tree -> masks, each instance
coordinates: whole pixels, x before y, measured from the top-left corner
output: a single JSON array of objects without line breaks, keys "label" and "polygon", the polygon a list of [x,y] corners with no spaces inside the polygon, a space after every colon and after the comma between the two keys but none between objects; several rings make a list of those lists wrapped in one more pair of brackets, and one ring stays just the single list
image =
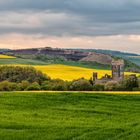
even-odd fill
[{"label": "tree", "polygon": [[116,91],[118,86],[119,86],[119,83],[116,81],[110,81],[106,83],[105,86],[105,90],[110,91]]},{"label": "tree", "polygon": [[128,91],[132,91],[134,87],[135,88],[138,88],[139,84],[138,86],[138,78],[135,76],[126,76],[123,81],[122,83],[125,90]]},{"label": "tree", "polygon": [[40,90],[40,86],[37,82],[33,82],[32,84],[27,87],[27,90]]},{"label": "tree", "polygon": [[104,91],[105,87],[104,84],[94,84],[93,87],[93,91]]},{"label": "tree", "polygon": [[0,82],[0,91],[12,91],[16,90],[17,86],[16,87],[17,84],[16,83],[12,83],[8,81],[2,81],[4,82]]},{"label": "tree", "polygon": [[83,79],[74,80],[70,85],[70,90],[77,91],[91,91],[92,89],[92,85],[88,80],[81,78]]},{"label": "tree", "polygon": [[23,91],[27,89],[29,87],[30,83],[27,81],[25,80],[20,83],[18,85],[19,90]]},{"label": "tree", "polygon": [[68,90],[68,82],[64,81],[60,79],[56,79],[52,80],[53,85],[52,83],[52,90],[59,91],[64,91]]},{"label": "tree", "polygon": [[55,90],[60,91],[64,91],[68,90],[69,82],[61,80],[62,79],[54,79],[50,81],[46,81],[42,83],[41,88],[43,90],[54,90],[57,91]]},{"label": "tree", "polygon": [[36,82],[38,82],[40,85],[43,81],[47,80],[50,80],[50,78],[46,75],[32,67],[16,66],[0,66],[0,81],[4,81],[6,80],[10,82],[14,82],[19,83],[25,80],[31,83]]}]

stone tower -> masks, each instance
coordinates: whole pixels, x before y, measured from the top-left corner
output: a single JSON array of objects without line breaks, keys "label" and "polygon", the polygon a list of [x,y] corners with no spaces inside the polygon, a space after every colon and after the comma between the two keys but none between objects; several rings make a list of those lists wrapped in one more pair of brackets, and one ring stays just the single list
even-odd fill
[{"label": "stone tower", "polygon": [[94,72],[93,75],[93,81],[99,80],[98,79],[98,73]]},{"label": "stone tower", "polygon": [[112,74],[112,79],[115,80],[122,80],[124,77],[124,60],[118,59],[120,60],[113,60],[111,64]]}]

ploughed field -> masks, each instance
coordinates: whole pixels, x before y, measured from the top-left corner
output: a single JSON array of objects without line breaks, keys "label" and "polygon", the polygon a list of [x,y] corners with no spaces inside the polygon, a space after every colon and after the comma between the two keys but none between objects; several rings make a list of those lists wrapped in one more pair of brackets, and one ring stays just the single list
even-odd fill
[{"label": "ploughed field", "polygon": [[12,92],[6,93],[0,93],[0,140],[54,140],[58,139],[63,140],[123,140],[140,140],[140,95],[127,95],[119,94],[121,95],[111,94],[88,93],[68,92],[57,92],[59,93],[52,92],[48,93],[38,92]]}]

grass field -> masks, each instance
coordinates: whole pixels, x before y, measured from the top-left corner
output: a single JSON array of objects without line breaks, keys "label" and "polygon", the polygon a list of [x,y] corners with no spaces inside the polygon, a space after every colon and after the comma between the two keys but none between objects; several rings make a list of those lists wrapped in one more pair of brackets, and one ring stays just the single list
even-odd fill
[{"label": "grass field", "polygon": [[0,59],[11,59],[16,57],[4,55],[0,54]]},{"label": "grass field", "polygon": [[41,61],[29,59],[23,59],[19,58],[11,59],[12,58],[2,59],[0,56],[0,65],[10,65],[8,64],[12,65],[10,64],[15,65],[19,64],[20,66],[20,64],[25,65],[46,65],[47,63]]},{"label": "grass field", "polygon": [[[105,70],[95,69],[85,68],[73,66],[62,65],[56,64],[58,65],[54,65],[38,66],[33,66],[37,69],[47,74],[48,75],[53,78],[59,78],[64,80],[68,80],[68,81],[84,77],[84,78],[89,79],[92,77],[93,72],[97,72],[98,74],[98,78],[100,78],[106,74],[112,75],[111,74],[111,70]],[[133,73],[126,72],[125,75],[129,75]],[[137,75],[139,75],[138,73]]]},{"label": "grass field", "polygon": [[17,93],[12,92],[8,93],[0,93],[0,140],[140,140],[140,95],[111,95],[103,94],[69,93],[43,93],[39,92],[33,93],[25,92]]}]

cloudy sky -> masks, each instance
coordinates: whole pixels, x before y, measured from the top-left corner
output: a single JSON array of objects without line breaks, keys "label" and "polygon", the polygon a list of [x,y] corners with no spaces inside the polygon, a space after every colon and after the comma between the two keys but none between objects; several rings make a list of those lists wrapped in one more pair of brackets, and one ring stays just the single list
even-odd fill
[{"label": "cloudy sky", "polygon": [[140,0],[0,0],[0,48],[8,48],[15,49],[20,48],[41,47],[48,46],[66,48],[89,48],[104,49],[119,50],[123,51],[130,52],[140,53]]}]

